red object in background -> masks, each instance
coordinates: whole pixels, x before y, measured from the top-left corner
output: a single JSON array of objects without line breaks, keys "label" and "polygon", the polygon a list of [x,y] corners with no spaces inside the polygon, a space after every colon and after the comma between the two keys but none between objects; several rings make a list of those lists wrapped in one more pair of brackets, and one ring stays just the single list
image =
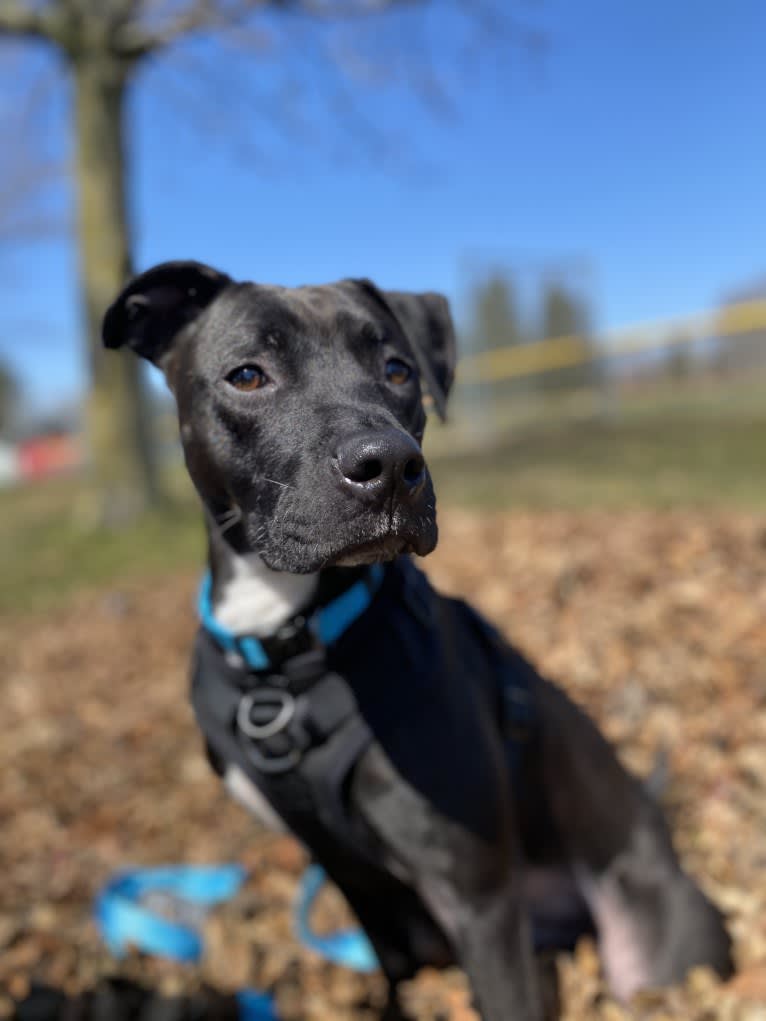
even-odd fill
[{"label": "red object in background", "polygon": [[82,463],[83,455],[81,446],[77,438],[70,435],[56,435],[30,439],[19,444],[18,451],[19,474],[22,479],[37,479],[78,468]]}]

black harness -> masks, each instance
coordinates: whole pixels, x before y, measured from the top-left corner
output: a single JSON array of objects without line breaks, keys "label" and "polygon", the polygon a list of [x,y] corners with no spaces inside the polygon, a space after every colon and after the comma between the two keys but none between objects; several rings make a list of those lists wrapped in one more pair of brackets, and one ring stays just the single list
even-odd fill
[{"label": "black harness", "polygon": [[[371,863],[379,859],[373,835],[348,809],[348,775],[380,729],[395,726],[399,712],[419,709],[402,703],[399,691],[386,684],[392,670],[364,656],[373,632],[379,642],[382,628],[389,645],[399,645],[409,664],[399,663],[399,672],[407,670],[407,697],[423,703],[422,713],[428,713],[430,664],[439,639],[434,612],[435,595],[424,575],[405,557],[353,583],[356,591],[343,591],[335,602],[297,618],[275,638],[267,642],[229,635],[213,618],[209,604],[201,606],[203,624],[197,636],[194,653],[191,698],[214,768],[223,773],[227,765],[237,765],[261,792],[290,829],[322,863],[324,849],[342,847]],[[510,766],[517,774],[523,771],[524,751],[534,727],[534,714],[526,672],[506,668],[507,648],[497,633],[465,604],[461,604],[467,622],[496,664],[498,721],[506,733]],[[340,630],[331,644],[323,644],[320,634]],[[346,612],[333,610],[335,604],[346,606]],[[357,586],[366,586],[366,597]]]}]

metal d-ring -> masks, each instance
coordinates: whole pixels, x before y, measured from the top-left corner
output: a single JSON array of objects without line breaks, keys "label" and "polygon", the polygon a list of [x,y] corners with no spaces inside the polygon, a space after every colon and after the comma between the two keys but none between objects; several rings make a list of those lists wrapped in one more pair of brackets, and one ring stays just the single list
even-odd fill
[{"label": "metal d-ring", "polygon": [[[264,740],[277,734],[284,730],[293,718],[295,711],[295,700],[289,692],[283,689],[270,688],[252,691],[244,694],[240,701],[237,712],[237,725],[242,733],[254,740]],[[280,707],[275,717],[267,723],[261,725],[254,723],[249,715],[255,705],[267,705],[279,703]]]}]

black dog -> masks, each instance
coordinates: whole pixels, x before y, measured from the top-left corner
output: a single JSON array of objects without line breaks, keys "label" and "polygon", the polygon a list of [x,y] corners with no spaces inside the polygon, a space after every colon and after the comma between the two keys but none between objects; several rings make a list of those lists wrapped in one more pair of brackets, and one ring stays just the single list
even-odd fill
[{"label": "black dog", "polygon": [[210,573],[202,604],[203,625],[196,647],[193,699],[211,758],[232,792],[266,818],[280,820],[307,845],[345,894],[371,940],[392,987],[388,1017],[398,1017],[396,985],[423,965],[456,962],[466,970],[485,1021],[543,1016],[532,950],[569,945],[591,925],[596,932],[608,977],[617,995],[680,980],[691,965],[709,964],[724,976],[731,972],[730,944],[719,914],[679,866],[661,813],[641,782],[628,775],[590,721],[561,691],[540,676],[463,602],[436,595],[406,554],[427,555],[437,543],[434,493],[420,447],[425,424],[424,390],[442,415],[453,374],[456,347],[448,307],[441,295],[383,292],[363,279],[296,289],[241,283],[196,262],[174,262],[155,267],[130,283],[106,314],[103,337],[108,347],[127,346],[161,367],[176,398],[186,463],[208,518]]}]

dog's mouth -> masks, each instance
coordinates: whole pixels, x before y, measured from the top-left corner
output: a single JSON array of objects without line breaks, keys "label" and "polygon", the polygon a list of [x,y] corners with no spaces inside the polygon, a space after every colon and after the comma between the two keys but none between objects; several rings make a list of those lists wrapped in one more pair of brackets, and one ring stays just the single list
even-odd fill
[{"label": "dog's mouth", "polygon": [[381,539],[375,539],[357,543],[343,550],[328,561],[328,566],[354,567],[389,561],[394,559],[401,554],[418,553],[418,543],[392,534]]},{"label": "dog's mouth", "polygon": [[434,513],[419,515],[395,514],[389,519],[350,523],[344,528],[338,528],[334,534],[318,535],[315,530],[301,528],[284,531],[254,534],[250,546],[272,570],[285,571],[292,573],[310,573],[328,567],[354,567],[390,561],[403,554],[428,555],[435,547],[438,533]]},{"label": "dog's mouth", "polygon": [[433,499],[417,513],[410,507],[393,506],[388,514],[358,521],[350,534],[338,535],[327,551],[326,565],[348,567],[390,561],[403,554],[427,555],[435,548],[437,537],[437,531]]}]

